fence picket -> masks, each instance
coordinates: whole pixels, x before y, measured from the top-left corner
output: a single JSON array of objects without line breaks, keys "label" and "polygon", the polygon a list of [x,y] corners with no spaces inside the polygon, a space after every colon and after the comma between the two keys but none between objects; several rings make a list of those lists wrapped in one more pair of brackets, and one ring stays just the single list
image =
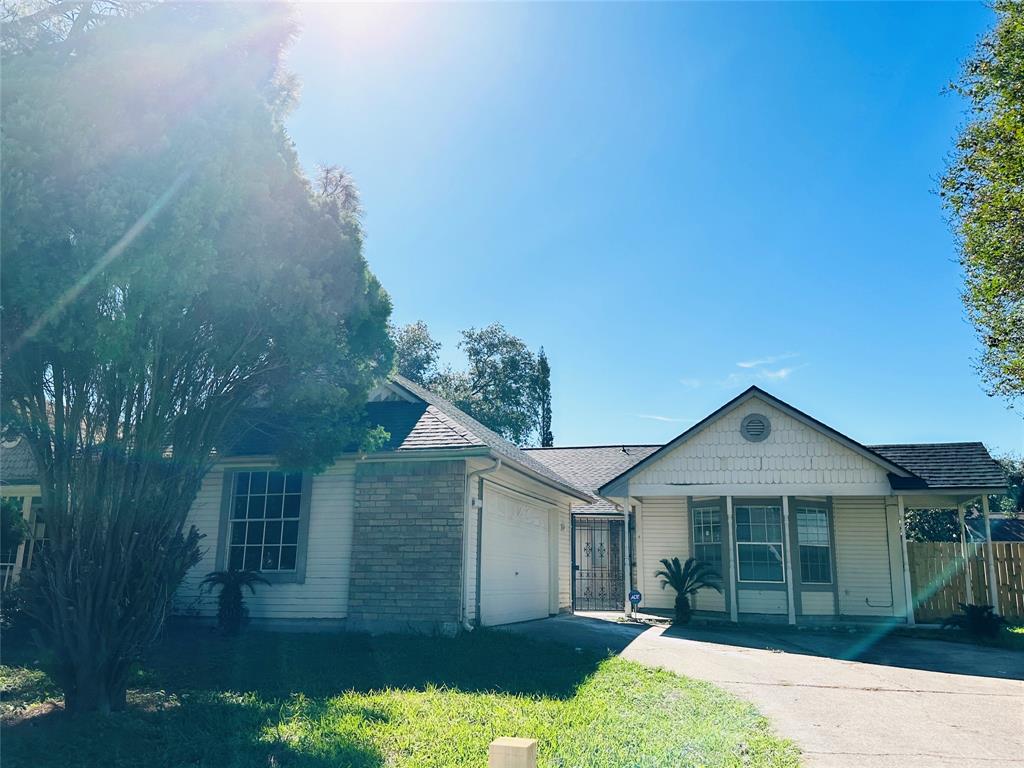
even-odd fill
[{"label": "fence picket", "polygon": [[969,544],[967,552],[969,562],[965,564],[959,544],[950,542],[908,542],[908,561],[915,602],[915,620],[924,623],[937,622],[959,610],[959,604],[968,602],[964,571],[971,578],[975,603],[986,604],[990,601],[986,558],[992,556],[1001,612],[1006,618],[1024,618],[1024,542],[995,542],[991,546],[983,544]]}]

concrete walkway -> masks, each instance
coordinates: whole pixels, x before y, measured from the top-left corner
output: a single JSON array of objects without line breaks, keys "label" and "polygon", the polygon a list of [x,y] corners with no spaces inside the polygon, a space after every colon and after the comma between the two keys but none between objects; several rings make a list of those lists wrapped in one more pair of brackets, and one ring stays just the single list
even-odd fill
[{"label": "concrete walkway", "polygon": [[714,683],[753,703],[773,724],[777,732],[794,740],[803,751],[806,766],[851,768],[973,766],[995,768],[1024,765],[1024,653],[932,640],[873,636],[870,632],[844,633],[706,626],[681,629],[623,624],[605,619],[564,616],[510,627],[534,636],[599,650],[606,649],[636,661]]}]

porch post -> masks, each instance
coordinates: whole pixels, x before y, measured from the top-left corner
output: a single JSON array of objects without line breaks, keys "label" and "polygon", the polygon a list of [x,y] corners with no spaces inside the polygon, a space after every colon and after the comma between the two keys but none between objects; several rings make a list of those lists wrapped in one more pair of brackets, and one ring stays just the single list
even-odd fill
[{"label": "porch post", "polygon": [[735,531],[733,523],[733,496],[726,496],[726,505],[728,536],[727,540],[730,548],[729,565],[729,590],[730,618],[732,622],[738,622],[738,613],[736,579],[736,548],[734,539],[735,535]]},{"label": "porch post", "polygon": [[22,510],[22,516],[28,530],[28,533],[23,541],[18,546],[15,553],[15,561],[13,565],[9,583],[3,586],[13,585],[18,582],[26,549],[30,545],[35,534],[35,526],[31,516],[32,504],[32,498],[31,494],[27,494],[23,497]]},{"label": "porch post", "polygon": [[998,594],[998,588],[996,578],[996,572],[994,563],[995,557],[995,550],[991,536],[991,530],[989,510],[989,499],[987,494],[982,494],[981,499],[983,517],[986,541],[987,555],[986,560],[990,602],[993,607],[993,611],[998,614],[1000,613]]},{"label": "porch post", "polygon": [[957,508],[960,534],[961,544],[961,553],[964,564],[964,574],[967,600],[968,604],[974,604],[973,586],[971,574],[969,549],[968,540],[968,533],[965,521],[965,507],[964,503],[960,503]]},{"label": "porch post", "polygon": [[787,590],[787,605],[788,623],[792,625],[796,623],[794,597],[791,540],[789,522],[789,497],[784,495],[782,499],[784,546],[784,554],[785,574]]},{"label": "porch post", "polygon": [[623,503],[623,518],[624,522],[623,539],[624,577],[624,616],[629,617],[631,614],[631,604],[629,600],[629,593],[632,588],[630,557],[630,535],[629,526],[630,500],[627,481]]},{"label": "porch post", "polygon": [[915,625],[914,608],[914,601],[909,566],[905,513],[904,496],[898,495],[897,497],[903,565],[904,581],[906,600],[906,621],[909,626]]}]

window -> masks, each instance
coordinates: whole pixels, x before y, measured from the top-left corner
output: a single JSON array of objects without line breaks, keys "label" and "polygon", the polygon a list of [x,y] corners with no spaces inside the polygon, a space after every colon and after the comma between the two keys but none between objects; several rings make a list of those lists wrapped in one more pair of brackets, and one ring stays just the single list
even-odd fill
[{"label": "window", "polygon": [[826,509],[814,508],[797,508],[797,528],[799,548],[801,579],[802,583],[813,583],[828,584],[832,582],[828,515]]},{"label": "window", "polygon": [[695,507],[692,512],[693,537],[694,547],[693,555],[697,560],[713,566],[716,570],[721,571],[722,561],[721,540],[721,520],[719,508],[705,508]]},{"label": "window", "polygon": [[301,511],[302,477],[301,473],[287,473],[276,471],[243,471],[235,473],[229,512],[229,543],[228,569],[273,572],[296,572]]},{"label": "window", "polygon": [[784,582],[783,551],[783,532],[781,508],[776,506],[740,506],[735,508],[736,539],[740,581]]}]

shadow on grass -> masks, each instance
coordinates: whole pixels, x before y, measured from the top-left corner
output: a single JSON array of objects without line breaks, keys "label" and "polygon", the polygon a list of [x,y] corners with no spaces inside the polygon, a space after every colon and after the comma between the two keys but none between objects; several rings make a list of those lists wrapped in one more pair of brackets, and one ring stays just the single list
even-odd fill
[{"label": "shadow on grass", "polygon": [[940,637],[909,637],[901,635],[903,628],[890,624],[842,629],[795,628],[768,625],[707,624],[673,625],[664,632],[664,636],[748,648],[780,651],[902,668],[962,675],[1004,678],[1024,680],[1024,652],[944,640]]},{"label": "shadow on grass", "polygon": [[495,692],[564,699],[571,698],[580,684],[595,671],[604,654],[577,650],[505,632],[478,631],[453,638],[396,635],[374,636],[350,633],[300,634],[247,632],[236,638],[225,638],[210,630],[175,630],[149,655],[143,684],[175,691],[200,690],[255,692],[265,698],[286,698],[297,693],[312,697],[334,696],[350,690],[362,693],[389,688],[422,690],[429,686],[447,687],[465,692]]},{"label": "shadow on grass", "polygon": [[248,766],[319,768],[376,768],[384,764],[383,756],[360,732],[363,723],[379,723],[387,718],[380,712],[360,707],[347,707],[345,715],[351,727],[312,737],[289,730],[289,719],[324,713],[326,705],[321,702],[304,704],[297,710],[253,696],[227,696],[215,694],[196,694],[179,697],[165,694],[162,706],[152,707],[152,694],[145,694],[148,704],[131,695],[128,710],[107,716],[89,715],[70,718],[59,709],[4,727],[3,758],[5,767],[82,766],[125,768],[132,766],[207,766],[225,768]]}]

